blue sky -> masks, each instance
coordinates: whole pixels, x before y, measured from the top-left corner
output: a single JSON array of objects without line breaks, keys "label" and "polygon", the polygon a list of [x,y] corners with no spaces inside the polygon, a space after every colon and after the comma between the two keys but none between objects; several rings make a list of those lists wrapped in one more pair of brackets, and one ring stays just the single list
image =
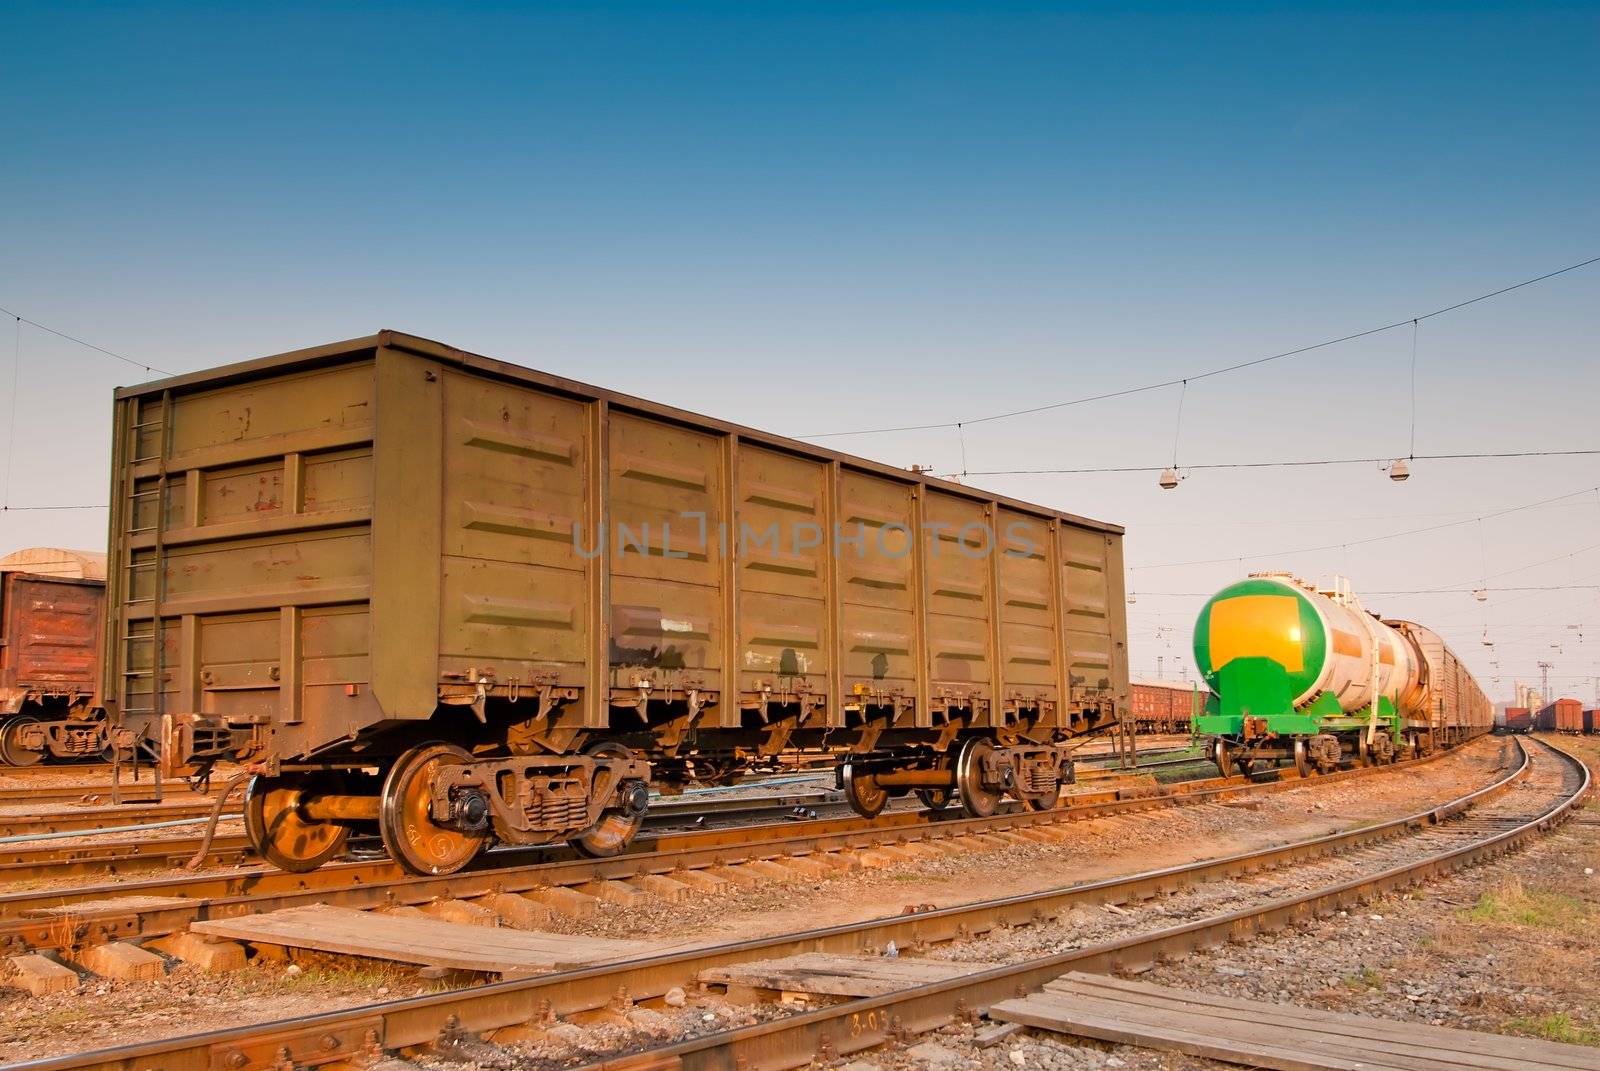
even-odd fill
[{"label": "blue sky", "polygon": [[[240,7],[9,4],[0,15],[0,96],[8,102],[0,183],[0,306],[174,372],[392,327],[791,435],[953,420],[1183,375],[1411,316],[1600,253],[1600,9],[1593,5],[1174,6],[954,5],[571,5]],[[1421,465],[1404,486],[1365,469],[1196,474],[1168,494],[1147,475],[974,478],[982,485],[1130,526],[1135,672],[1184,656],[1197,593],[1252,567],[1347,573],[1366,590],[1430,588],[1558,557],[1503,583],[1553,586],[1600,582],[1599,496],[1337,552],[1274,554],[1465,518],[1600,485],[1595,458]],[[1424,324],[1418,336],[1417,452],[1595,447],[1600,265]],[[1392,455],[1408,450],[1410,333],[1396,332],[1194,386],[1185,398],[1179,462]],[[110,388],[144,374],[24,326],[8,494],[11,505],[104,500]],[[1484,678],[1525,676],[1547,655],[1587,694],[1600,670],[1600,596],[1576,587],[1475,602],[1460,594],[1371,599],[1383,612],[1440,622]],[[1166,464],[1171,459],[1177,392],[1164,391],[967,430],[968,469]],[[827,440],[828,444],[897,463],[960,469],[962,440],[948,430]],[[0,545],[103,543],[102,514],[0,513]],[[1233,554],[1241,563],[1157,570],[1150,565]]]}]

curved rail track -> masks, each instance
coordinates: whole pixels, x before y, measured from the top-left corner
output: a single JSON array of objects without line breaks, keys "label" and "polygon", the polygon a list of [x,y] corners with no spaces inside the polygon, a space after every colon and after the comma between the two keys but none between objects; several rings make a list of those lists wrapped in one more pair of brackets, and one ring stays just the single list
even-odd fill
[{"label": "curved rail track", "polygon": [[[798,1066],[818,1057],[840,1056],[934,1028],[1073,970],[1132,971],[1164,958],[1320,918],[1384,892],[1408,886],[1505,853],[1564,819],[1591,788],[1590,773],[1582,763],[1548,745],[1514,743],[1516,767],[1491,784],[1437,807],[1389,822],[1222,858],[1060,889],[782,936],[709,947],[320,1014],[16,1065],[27,1071],[213,1071],[356,1064],[405,1049],[493,1048],[496,1035],[515,1037],[554,1020],[617,1007],[619,988],[626,1002],[658,999],[671,988],[692,986],[702,971],[809,951],[851,954],[897,946],[948,959],[985,955],[984,936],[1021,927],[1047,928],[1076,905],[1134,904],[1156,896],[1209,898],[1210,911],[1175,926],[1140,927],[1131,911],[1128,932],[1064,952],[977,967],[974,973],[873,998],[851,1000],[606,1059],[596,1066],[640,1068],[772,1069]],[[1218,880],[1256,874],[1251,901],[1238,906],[1240,883]]]}]

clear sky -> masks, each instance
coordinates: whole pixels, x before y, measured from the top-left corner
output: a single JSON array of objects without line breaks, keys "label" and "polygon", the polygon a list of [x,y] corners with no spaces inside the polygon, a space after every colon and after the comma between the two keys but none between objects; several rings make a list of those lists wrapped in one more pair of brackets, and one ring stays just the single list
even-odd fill
[{"label": "clear sky", "polygon": [[[172,372],[393,328],[795,436],[957,420],[1169,379],[1406,318],[1600,254],[1600,8],[1593,4],[1171,6],[950,4],[160,6],[8,3],[0,14],[0,307]],[[1368,597],[1372,608],[1440,627],[1499,699],[1547,659],[1562,690],[1600,701],[1600,492],[1477,522],[1473,517],[1600,486],[1600,459],[1419,462],[1404,485],[1369,467],[1192,472],[1176,491],[1160,491],[1153,473],[969,478],[971,483],[1127,525],[1135,675],[1189,665],[1188,633],[1202,594],[1253,568],[1347,575],[1365,591],[1457,590]],[[1416,453],[1600,447],[1600,264],[1422,324],[1417,334]],[[1184,398],[1179,463],[1395,456],[1412,450],[1409,328],[1192,385]],[[111,387],[151,376],[27,326],[0,325],[0,391],[20,340],[6,502],[12,506],[104,503]],[[825,439],[829,446],[940,471],[1167,465],[1173,457],[1177,388],[966,428]],[[0,512],[0,550],[35,544],[104,546],[104,511]],[[1362,540],[1455,521],[1469,523],[1376,543]],[[1481,585],[1564,590],[1465,593]]]}]

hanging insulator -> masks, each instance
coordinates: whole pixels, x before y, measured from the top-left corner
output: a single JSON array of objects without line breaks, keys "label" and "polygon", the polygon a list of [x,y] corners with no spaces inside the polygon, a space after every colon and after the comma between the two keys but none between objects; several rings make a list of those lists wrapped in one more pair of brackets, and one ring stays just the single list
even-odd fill
[{"label": "hanging insulator", "polygon": [[1406,459],[1395,459],[1388,467],[1389,478],[1396,482],[1403,482],[1409,478],[1409,467]]},{"label": "hanging insulator", "polygon": [[1488,597],[1487,589],[1477,589],[1474,593],[1476,599],[1480,602],[1486,602]]},{"label": "hanging insulator", "polygon": [[1162,471],[1159,481],[1159,486],[1164,489],[1169,490],[1176,488],[1179,482],[1179,478],[1175,468],[1170,467]]}]

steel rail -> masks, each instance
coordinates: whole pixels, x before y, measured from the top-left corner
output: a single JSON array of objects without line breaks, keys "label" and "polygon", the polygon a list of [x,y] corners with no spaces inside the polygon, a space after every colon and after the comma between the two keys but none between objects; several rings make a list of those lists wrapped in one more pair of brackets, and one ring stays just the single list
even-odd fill
[{"label": "steel rail", "polygon": [[[44,913],[67,906],[81,906],[79,943],[154,937],[181,930],[191,922],[316,903],[355,907],[425,904],[440,898],[464,898],[677,872],[730,866],[748,862],[905,844],[925,840],[1014,832],[1118,814],[1335,782],[1405,768],[1399,765],[1341,771],[1304,782],[1295,778],[1260,782],[1216,778],[1127,795],[1113,791],[1080,794],[1068,808],[1045,812],[1012,811],[986,819],[961,818],[958,812],[897,811],[874,819],[829,819],[663,834],[636,842],[641,850],[610,859],[552,858],[548,852],[531,864],[474,870],[443,877],[407,876],[390,861],[343,864],[307,874],[251,869],[63,889],[43,889],[0,895],[0,953],[56,948],[62,933]],[[177,902],[158,908],[145,899],[140,906],[118,907],[117,900],[128,896],[165,897]],[[502,861],[525,853],[501,852]]]},{"label": "steel rail", "polygon": [[1564,820],[1592,790],[1593,775],[1586,763],[1554,746],[1540,743],[1581,772],[1577,789],[1515,827],[1444,852],[1297,895],[1141,935],[1136,935],[877,997],[845,1001],[813,1012],[663,1047],[629,1057],[602,1059],[583,1068],[671,1068],[675,1071],[719,1071],[736,1066],[744,1071],[779,1071],[822,1058],[846,1055],[940,1027],[959,1017],[969,1017],[991,1003],[1036,990],[1070,970],[1123,975],[1142,972],[1163,961],[1292,926],[1306,926],[1386,892],[1404,889],[1501,855]]},{"label": "steel rail", "polygon": [[[1124,796],[1114,792],[1085,793],[1076,806],[1049,812],[1014,811],[982,820],[907,810],[869,820],[850,818],[666,834],[639,843],[644,850],[609,859],[565,858],[430,878],[407,875],[391,862],[347,864],[306,874],[254,869],[66,889],[43,889],[0,896],[0,953],[55,949],[62,931],[45,912],[65,906],[81,906],[79,944],[154,937],[182,930],[192,922],[317,903],[354,907],[426,904],[441,898],[463,899],[659,874],[723,867],[758,861],[905,844],[925,840],[1014,832],[1118,814],[1335,782],[1406,768],[1398,765],[1347,770],[1309,780],[1255,781],[1219,778],[1167,787],[1175,790]],[[165,897],[178,901],[158,908],[147,901],[124,908],[115,901],[126,896]]]},{"label": "steel rail", "polygon": [[[210,815],[216,799],[197,796],[193,799],[164,803],[148,803],[96,806],[42,814],[0,815],[0,838],[80,831],[86,836],[102,832],[115,832],[118,826]],[[646,819],[660,825],[727,813],[745,814],[791,809],[798,806],[830,805],[844,801],[842,794],[833,790],[787,792],[783,795],[715,798],[695,797],[673,797],[654,803]],[[223,817],[239,818],[240,810],[236,807],[223,811]],[[198,844],[197,838],[191,843],[190,855]]]},{"label": "steel rail", "polygon": [[[1077,905],[1137,902],[1182,887],[1387,840],[1439,822],[1507,789],[1531,770],[1531,759],[1520,742],[1513,741],[1522,761],[1491,784],[1438,806],[1377,825],[1161,870],[932,911],[697,949],[330,1012],[292,1020],[257,1024],[12,1065],[15,1071],[253,1071],[291,1064],[299,1068],[380,1058],[388,1052],[604,1008],[624,993],[630,1001],[657,998],[673,987],[689,985],[703,969],[810,951],[849,953],[881,949],[891,940],[903,948],[973,936],[995,928],[1044,922]],[[1014,995],[1018,985],[1039,984],[1074,966],[1131,967],[1165,950],[1184,950],[1249,932],[1289,904],[1320,904],[1315,893],[1256,908],[896,994],[852,1002],[743,1030],[736,1030],[603,1063],[614,1067],[779,1068],[877,1045],[903,1029],[927,1029],[997,997]],[[1587,770],[1578,793],[1526,825],[1442,856],[1438,860],[1506,842],[1568,808],[1588,789]],[[1322,891],[1338,905],[1352,901],[1370,878]],[[1401,876],[1419,868],[1413,865],[1384,872]],[[1298,919],[1303,908],[1290,906],[1287,918]]]}]

